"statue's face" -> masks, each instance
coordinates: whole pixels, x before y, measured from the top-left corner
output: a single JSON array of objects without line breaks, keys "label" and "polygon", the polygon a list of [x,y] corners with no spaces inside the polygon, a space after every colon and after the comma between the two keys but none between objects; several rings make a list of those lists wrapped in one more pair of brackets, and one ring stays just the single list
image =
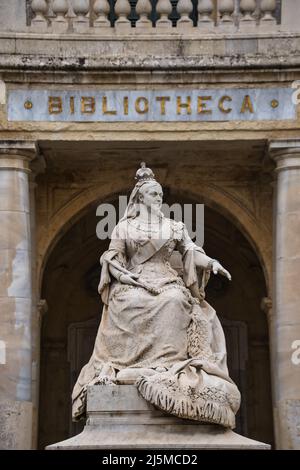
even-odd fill
[{"label": "statue's face", "polygon": [[162,188],[159,183],[155,183],[150,185],[145,185],[145,186],[141,188],[140,195],[140,202],[141,202],[150,210],[154,212],[159,212],[161,208],[162,204],[163,194]]}]

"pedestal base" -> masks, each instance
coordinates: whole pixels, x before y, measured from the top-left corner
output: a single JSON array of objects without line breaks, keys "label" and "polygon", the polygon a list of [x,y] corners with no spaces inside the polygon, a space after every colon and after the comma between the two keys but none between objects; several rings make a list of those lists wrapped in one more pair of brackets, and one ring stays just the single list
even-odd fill
[{"label": "pedestal base", "polygon": [[176,418],[157,410],[142,398],[134,385],[122,385],[112,386],[107,385],[89,387],[87,399],[87,423],[82,433],[70,439],[48,446],[48,450],[114,449],[268,449],[269,445],[243,437],[221,426],[212,424],[200,424],[195,421]]}]

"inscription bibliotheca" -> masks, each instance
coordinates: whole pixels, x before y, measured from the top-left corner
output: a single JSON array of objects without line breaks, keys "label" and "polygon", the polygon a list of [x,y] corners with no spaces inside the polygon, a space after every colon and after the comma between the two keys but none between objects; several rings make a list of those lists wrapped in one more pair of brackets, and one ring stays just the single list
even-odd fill
[{"label": "inscription bibliotheca", "polygon": [[89,121],[99,122],[130,121],[227,121],[240,120],[244,121],[296,119],[296,105],[292,102],[293,88],[231,88],[229,89],[202,89],[144,90],[103,90],[99,91],[89,90],[10,90],[8,98],[8,121],[76,121],[80,122]]}]

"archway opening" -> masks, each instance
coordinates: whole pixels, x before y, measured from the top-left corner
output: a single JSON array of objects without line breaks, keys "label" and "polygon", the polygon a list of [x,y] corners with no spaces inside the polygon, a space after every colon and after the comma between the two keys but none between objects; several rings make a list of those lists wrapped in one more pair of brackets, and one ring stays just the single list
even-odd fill
[{"label": "archway opening", "polygon": [[[90,357],[101,316],[102,306],[97,290],[100,273],[99,257],[107,248],[110,240],[99,240],[96,236],[96,226],[99,221],[95,204],[64,233],[49,256],[44,272],[42,287],[42,298],[47,299],[48,311],[43,321],[41,345],[40,407],[39,416],[39,447],[43,448],[49,444],[63,440],[80,431],[82,426],[71,422],[71,392],[81,368]],[[206,293],[208,302],[215,308],[224,328],[227,346],[230,375],[237,383],[242,393],[242,405],[237,420],[237,431],[246,436],[272,444],[273,436],[268,333],[267,321],[260,307],[262,298],[267,295],[263,270],[257,255],[243,233],[229,220],[214,208],[205,205],[204,248],[208,255],[219,260],[232,273],[232,283],[219,276],[211,276]],[[170,205],[175,203],[196,205],[204,202],[176,192],[173,188],[166,188],[164,201]],[[111,203],[117,206],[118,200],[112,199]]]}]

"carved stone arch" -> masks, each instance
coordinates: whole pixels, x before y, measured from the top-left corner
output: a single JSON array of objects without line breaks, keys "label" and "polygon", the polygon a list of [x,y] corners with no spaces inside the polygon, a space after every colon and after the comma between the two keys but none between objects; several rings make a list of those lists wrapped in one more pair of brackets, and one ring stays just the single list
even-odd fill
[{"label": "carved stone arch", "polygon": [[183,194],[187,194],[193,199],[199,199],[206,205],[222,215],[227,219],[232,222],[234,226],[238,228],[248,241],[257,255],[262,267],[265,279],[268,295],[271,296],[272,286],[272,231],[265,225],[263,220],[258,220],[254,213],[251,212],[246,205],[228,190],[207,183],[205,187],[199,186],[196,191],[195,188],[192,192],[188,186],[178,184],[175,189],[177,195]]},{"label": "carved stone arch", "polygon": [[[108,241],[94,240],[94,211],[100,202],[116,202],[119,194],[126,195],[132,188],[131,183],[127,188],[122,182],[130,181],[128,176],[120,178],[95,185],[67,197],[59,207],[52,205],[55,209],[39,239],[40,267],[40,283],[43,279],[43,298],[49,299],[49,311],[44,320],[41,344],[41,351],[40,445],[44,447],[52,441],[51,433],[60,432],[58,441],[68,437],[67,432],[75,432],[70,423],[69,409],[61,415],[61,403],[68,403],[73,383],[82,364],[88,361],[87,347],[93,347],[92,335],[96,332],[102,309],[97,293],[99,274],[98,257],[106,248]],[[165,200],[171,203],[177,200],[182,204],[192,202],[204,203],[207,207],[207,253],[219,259],[224,255],[224,264],[232,272],[235,282],[227,286],[219,280],[210,283],[207,290],[207,300],[214,306],[222,322],[228,344],[227,350],[231,373],[242,391],[245,400],[239,416],[239,429],[245,434],[253,432],[266,433],[270,442],[272,438],[272,419],[270,399],[269,359],[267,323],[260,309],[260,301],[266,294],[266,279],[261,268],[269,265],[267,243],[271,249],[271,237],[267,226],[261,223],[243,194],[240,198],[237,191],[231,193],[230,189],[206,182],[197,186],[189,184],[188,174],[182,172],[179,183],[168,178],[162,179],[166,194]],[[239,249],[232,250],[234,239],[242,241]],[[266,425],[260,409],[268,407]],[[254,387],[262,378],[263,385],[258,393]],[[55,385],[52,379],[58,367],[59,371]],[[49,416],[49,403],[56,414]],[[91,220],[91,225],[85,225],[85,220]],[[235,306],[231,305],[231,299],[236,299]],[[229,238],[231,227],[233,238]],[[216,236],[210,238],[210,232]],[[70,357],[76,365],[70,363]]]},{"label": "carved stone arch", "polygon": [[51,217],[47,225],[48,226],[38,227],[37,248],[37,258],[38,262],[37,269],[37,284],[40,291],[44,269],[51,253],[60,239],[72,225],[76,223],[89,209],[98,202],[110,201],[119,194],[125,194],[128,190],[120,180],[120,184],[116,183],[113,191],[110,183],[99,185],[94,185],[90,188],[84,190],[75,197],[69,201]]}]

